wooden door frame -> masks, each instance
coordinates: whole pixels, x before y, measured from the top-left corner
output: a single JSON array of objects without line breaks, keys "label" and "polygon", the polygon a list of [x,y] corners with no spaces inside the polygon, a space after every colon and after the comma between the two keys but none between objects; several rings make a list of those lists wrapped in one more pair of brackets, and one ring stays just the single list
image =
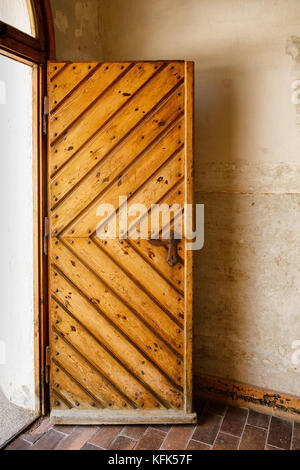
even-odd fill
[{"label": "wooden door frame", "polygon": [[46,414],[49,405],[48,388],[45,383],[46,359],[46,347],[48,343],[48,296],[47,257],[44,252],[44,242],[45,230],[44,221],[47,214],[47,140],[43,132],[44,97],[47,92],[46,77],[47,59],[55,59],[55,46],[54,29],[50,4],[50,0],[26,0],[31,2],[34,23],[37,30],[37,37],[35,38],[7,24],[0,21],[0,54],[22,63],[32,66],[33,71],[32,80],[33,88],[32,92],[33,102],[33,230],[33,267],[34,299],[34,367],[36,406],[35,410],[38,415]]}]

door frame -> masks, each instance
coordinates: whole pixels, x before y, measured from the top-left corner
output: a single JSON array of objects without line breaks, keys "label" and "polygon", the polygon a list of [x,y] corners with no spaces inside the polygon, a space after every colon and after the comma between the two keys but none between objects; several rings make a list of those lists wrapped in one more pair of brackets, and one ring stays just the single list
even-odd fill
[{"label": "door frame", "polygon": [[37,415],[43,415],[47,413],[49,405],[49,398],[48,387],[45,382],[46,366],[46,348],[48,344],[48,305],[47,296],[48,292],[47,259],[44,249],[45,226],[44,222],[47,215],[47,139],[43,132],[44,108],[44,98],[47,92],[46,79],[46,65],[48,59],[55,59],[55,46],[54,29],[50,4],[49,0],[28,0],[32,9],[32,15],[31,19],[37,31],[37,37],[35,38],[5,23],[0,21],[0,54],[17,61],[32,66],[33,71],[32,78],[33,116],[32,121],[33,151],[32,149],[33,173],[33,264],[34,308],[34,367],[36,407],[35,411]]}]

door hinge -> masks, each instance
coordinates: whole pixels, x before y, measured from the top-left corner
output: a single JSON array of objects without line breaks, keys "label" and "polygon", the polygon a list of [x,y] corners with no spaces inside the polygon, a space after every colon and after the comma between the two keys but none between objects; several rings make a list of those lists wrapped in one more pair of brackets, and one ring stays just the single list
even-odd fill
[{"label": "door hinge", "polygon": [[48,96],[44,96],[43,111],[43,134],[46,135],[47,135],[48,124],[49,108],[49,98]]},{"label": "door hinge", "polygon": [[49,221],[48,217],[45,217],[44,220],[44,228],[43,243],[43,247],[44,255],[47,256],[48,254],[48,248],[49,230]]},{"label": "door hinge", "polygon": [[51,350],[49,346],[47,346],[46,349],[45,366],[45,372],[44,376],[45,380],[45,383],[48,384],[50,383],[50,375],[51,357]]}]

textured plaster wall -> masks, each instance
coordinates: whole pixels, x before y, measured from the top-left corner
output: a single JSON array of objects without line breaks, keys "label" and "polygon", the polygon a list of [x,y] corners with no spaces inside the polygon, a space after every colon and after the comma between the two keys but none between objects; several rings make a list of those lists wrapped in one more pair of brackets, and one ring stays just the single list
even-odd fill
[{"label": "textured plaster wall", "polygon": [[[289,40],[300,32],[300,1],[293,0],[98,0],[99,30],[95,30],[95,15],[85,22],[81,53],[75,35],[79,20],[70,21],[70,5],[85,3],[96,6],[96,1],[83,2],[53,1],[55,18],[67,16],[69,28],[65,33],[55,20],[59,58],[93,59],[96,53],[99,60],[150,59],[183,59],[196,61],[196,141],[195,164],[196,201],[206,206],[205,248],[196,255],[195,284],[195,373],[223,377],[300,396],[300,365],[293,343],[300,339],[299,265],[300,229],[300,146],[299,107],[294,81],[300,77],[298,42]],[[96,47],[93,38],[102,40]],[[71,36],[74,40],[73,45],[67,41]]]},{"label": "textured plaster wall", "polygon": [[102,49],[103,43],[101,31],[101,22],[100,15],[99,0],[84,0],[80,1],[72,0],[50,0],[51,4],[55,30],[56,44],[57,60],[83,61],[102,60]]}]

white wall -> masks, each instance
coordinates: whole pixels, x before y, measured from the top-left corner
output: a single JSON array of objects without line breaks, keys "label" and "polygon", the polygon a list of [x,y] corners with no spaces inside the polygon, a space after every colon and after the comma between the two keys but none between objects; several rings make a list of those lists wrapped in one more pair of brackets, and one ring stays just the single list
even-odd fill
[{"label": "white wall", "polygon": [[99,6],[99,0],[85,0],[81,1],[75,0],[50,0],[52,8],[53,18],[55,29],[56,48],[57,60],[82,61],[101,60],[102,56],[102,47],[103,43],[101,27],[101,20]]},{"label": "white wall", "polygon": [[31,68],[0,55],[0,216],[0,341],[5,352],[5,358],[0,358],[0,387],[4,393],[13,403],[28,409],[35,410],[34,375],[34,333],[33,310],[33,215],[32,192],[32,72]]}]

